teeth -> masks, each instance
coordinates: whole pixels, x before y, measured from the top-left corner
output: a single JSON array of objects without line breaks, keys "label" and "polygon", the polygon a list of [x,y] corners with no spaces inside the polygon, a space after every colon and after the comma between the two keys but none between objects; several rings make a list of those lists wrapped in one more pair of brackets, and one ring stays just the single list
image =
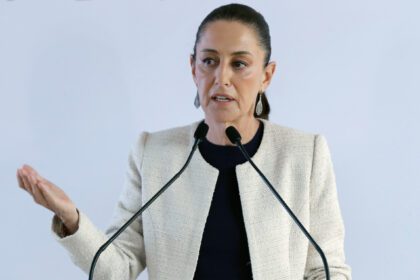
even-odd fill
[{"label": "teeth", "polygon": [[217,101],[226,101],[224,102],[229,101],[230,101],[230,99],[226,97],[222,96],[216,96],[215,99]]}]

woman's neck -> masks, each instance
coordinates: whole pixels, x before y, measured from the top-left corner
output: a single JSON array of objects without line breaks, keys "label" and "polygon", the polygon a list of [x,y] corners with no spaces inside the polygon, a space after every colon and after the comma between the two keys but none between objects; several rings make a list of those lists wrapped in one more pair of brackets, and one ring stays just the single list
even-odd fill
[{"label": "woman's neck", "polygon": [[209,130],[206,137],[208,141],[214,144],[219,145],[233,145],[226,136],[225,132],[226,128],[232,125],[237,129],[240,134],[242,138],[242,142],[243,144],[247,143],[252,140],[257,131],[259,127],[259,120],[253,117],[253,118],[235,122],[217,122],[210,119],[206,119],[205,122],[209,127]]}]

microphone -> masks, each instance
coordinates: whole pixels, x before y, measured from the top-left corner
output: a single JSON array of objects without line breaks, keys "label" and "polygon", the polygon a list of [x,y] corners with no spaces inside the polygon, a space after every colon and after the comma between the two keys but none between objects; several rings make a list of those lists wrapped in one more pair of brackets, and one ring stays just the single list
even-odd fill
[{"label": "microphone", "polygon": [[194,134],[195,140],[190,153],[185,163],[179,172],[174,175],[155,195],[151,198],[116,232],[102,245],[96,253],[91,264],[89,276],[89,280],[93,280],[94,270],[97,262],[99,258],[101,253],[124,231],[135,219],[155,201],[185,170],[189,163],[200,142],[204,139],[207,133],[209,128],[207,124],[203,120],[198,126]]},{"label": "microphone", "polygon": [[233,144],[237,145],[246,159],[252,166],[257,172],[263,180],[280,203],[286,210],[293,220],[299,227],[300,229],[305,235],[309,240],[321,257],[323,263],[326,276],[326,280],[330,280],[329,266],[328,265],[327,259],[324,253],[320,247],[315,241],[299,220],[293,212],[282,198],[274,188],[270,182],[254,163],[244,147],[241,142],[241,136],[237,130],[233,126],[229,126],[225,131],[228,138]]}]

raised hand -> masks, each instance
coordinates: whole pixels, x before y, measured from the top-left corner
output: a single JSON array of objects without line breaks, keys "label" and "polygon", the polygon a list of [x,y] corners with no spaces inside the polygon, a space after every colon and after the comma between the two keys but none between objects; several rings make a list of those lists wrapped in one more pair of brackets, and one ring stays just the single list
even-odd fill
[{"label": "raised hand", "polygon": [[41,205],[55,213],[62,221],[67,229],[69,234],[76,232],[78,228],[79,215],[76,207],[64,191],[54,184],[41,176],[30,166],[25,164],[17,170],[17,178],[20,187],[29,193],[37,204]]}]

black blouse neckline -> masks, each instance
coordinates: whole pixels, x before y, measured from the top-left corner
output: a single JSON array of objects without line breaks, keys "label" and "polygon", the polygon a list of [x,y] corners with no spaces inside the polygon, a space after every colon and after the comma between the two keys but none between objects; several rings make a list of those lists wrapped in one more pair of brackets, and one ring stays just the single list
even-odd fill
[{"label": "black blouse neckline", "polygon": [[[209,142],[206,137],[199,145],[199,150],[204,159],[211,165],[219,170],[234,167],[247,161],[237,146],[223,145],[219,145]],[[255,153],[256,153],[263,137],[264,125],[262,121],[259,121],[259,126],[257,131],[253,137],[248,143],[244,144],[244,146],[251,158]]]}]

